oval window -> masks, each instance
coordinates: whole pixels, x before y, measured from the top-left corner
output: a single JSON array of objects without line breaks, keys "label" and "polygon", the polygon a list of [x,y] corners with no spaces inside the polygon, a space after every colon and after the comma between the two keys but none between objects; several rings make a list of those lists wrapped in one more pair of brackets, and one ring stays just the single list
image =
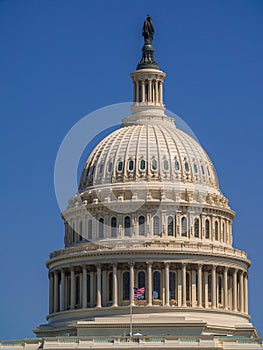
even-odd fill
[{"label": "oval window", "polygon": [[209,166],[208,168],[207,166],[207,170],[209,177],[210,175]]},{"label": "oval window", "polygon": [[167,160],[164,160],[164,170],[168,170],[169,168],[169,164]]},{"label": "oval window", "polygon": [[129,162],[129,169],[131,172],[134,168],[134,162],[135,161],[131,160]]},{"label": "oval window", "polygon": [[175,170],[178,171],[179,169],[179,163],[176,159],[174,165],[175,166]]},{"label": "oval window", "polygon": [[145,170],[145,164],[146,166],[145,161],[146,160],[141,160],[140,163],[140,168],[141,170]]},{"label": "oval window", "polygon": [[108,172],[111,173],[112,171],[112,162],[109,162],[108,165]]},{"label": "oval window", "polygon": [[189,172],[189,166],[188,162],[185,162],[185,171],[188,172]]},{"label": "oval window", "polygon": [[156,159],[153,159],[152,162],[152,170],[157,170],[157,163]]},{"label": "oval window", "polygon": [[198,173],[198,169],[196,163],[194,163],[194,172],[197,173]]},{"label": "oval window", "polygon": [[104,166],[105,165],[101,164],[99,170],[100,173],[104,172],[103,171]]},{"label": "oval window", "polygon": [[118,171],[122,171],[123,167],[123,163],[121,160],[118,164]]},{"label": "oval window", "polygon": [[204,175],[205,174],[203,165],[201,165],[202,174]]}]

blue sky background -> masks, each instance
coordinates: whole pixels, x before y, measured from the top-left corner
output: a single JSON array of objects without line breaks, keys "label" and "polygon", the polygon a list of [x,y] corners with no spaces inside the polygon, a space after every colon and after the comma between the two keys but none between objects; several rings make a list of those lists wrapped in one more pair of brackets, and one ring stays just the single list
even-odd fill
[{"label": "blue sky background", "polygon": [[0,139],[1,144],[0,201],[1,208],[0,281],[0,338],[18,338],[32,336],[31,329],[44,321],[48,311],[48,281],[45,263],[51,251],[63,247],[63,225],[54,192],[53,181],[54,164],[59,146],[66,133],[78,120],[91,111],[110,104],[132,100],[132,86],[129,74],[134,70],[141,55],[142,44],[141,29],[147,12],[152,15],[156,31],[154,46],[158,63],[167,74],[164,95],[167,108],[177,114],[189,124],[215,164],[223,193],[229,198],[231,207],[238,213],[234,223],[234,245],[247,251],[252,262],[249,279],[249,291],[250,313],[259,333],[263,336],[262,276],[263,256],[262,252],[263,236],[262,222],[263,204],[263,164],[262,160],[263,140],[263,118],[262,114],[263,94],[263,0],[171,0],[155,1],[143,0],[123,1],[53,0],[0,0],[0,114],[1,118]]}]

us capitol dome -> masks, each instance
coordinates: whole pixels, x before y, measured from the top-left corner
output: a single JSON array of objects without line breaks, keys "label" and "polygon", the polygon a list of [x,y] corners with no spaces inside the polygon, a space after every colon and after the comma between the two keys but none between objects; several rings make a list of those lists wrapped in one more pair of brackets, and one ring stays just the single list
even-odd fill
[{"label": "us capitol dome", "polygon": [[166,115],[163,100],[163,83],[166,75],[155,60],[152,43],[153,29],[150,16],[144,22],[142,58],[132,76],[134,101],[129,116],[123,118],[121,127],[104,138],[90,154],[84,166],[79,184],[79,193],[73,196],[62,216],[65,225],[64,248],[51,253],[47,264],[49,279],[49,311],[46,324],[41,325],[34,330],[38,338],[46,339],[46,347],[56,349],[68,343],[67,347],[131,348],[139,343],[142,348],[183,348],[235,349],[262,348],[262,344],[256,341],[257,332],[251,323],[248,311],[248,271],[250,264],[246,253],[232,246],[232,224],[235,214],[220,190],[214,166],[206,152],[194,138],[176,127],[174,119]]}]

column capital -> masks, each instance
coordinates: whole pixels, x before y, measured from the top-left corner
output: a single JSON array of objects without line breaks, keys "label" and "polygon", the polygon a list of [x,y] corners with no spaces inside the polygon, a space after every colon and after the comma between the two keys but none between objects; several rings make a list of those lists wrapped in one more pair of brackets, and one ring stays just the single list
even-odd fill
[{"label": "column capital", "polygon": [[150,267],[152,267],[153,263],[153,261],[146,261],[146,265]]},{"label": "column capital", "polygon": [[202,270],[203,266],[203,264],[198,264],[198,269],[201,270]]},{"label": "column capital", "polygon": [[212,269],[214,272],[217,268],[217,266],[216,265],[212,265]]}]

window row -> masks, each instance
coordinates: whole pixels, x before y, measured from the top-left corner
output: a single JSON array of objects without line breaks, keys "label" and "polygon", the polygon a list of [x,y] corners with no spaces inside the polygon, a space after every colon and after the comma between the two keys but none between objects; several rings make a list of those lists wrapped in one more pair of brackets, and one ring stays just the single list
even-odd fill
[{"label": "window row", "polygon": [[119,223],[117,217],[114,216],[110,218],[109,225],[106,225],[104,218],[100,217],[98,221],[90,219],[87,222],[87,228],[84,233],[83,226],[83,221],[80,221],[77,228],[75,223],[70,225],[66,223],[65,241],[65,245],[80,242],[84,239],[91,240],[109,238],[114,238],[151,235],[156,236],[183,237],[188,238],[193,237],[198,238],[202,238],[231,244],[231,236],[229,223],[224,221],[220,224],[219,220],[215,220],[212,225],[211,219],[206,219],[202,222],[201,218],[195,217],[193,220],[191,225],[187,216],[183,216],[179,218],[174,215],[169,215],[167,218],[166,224],[161,222],[160,216],[156,215],[153,216],[151,222],[147,223],[146,216],[140,215],[137,219],[137,224],[134,225],[131,216],[127,215]]}]

